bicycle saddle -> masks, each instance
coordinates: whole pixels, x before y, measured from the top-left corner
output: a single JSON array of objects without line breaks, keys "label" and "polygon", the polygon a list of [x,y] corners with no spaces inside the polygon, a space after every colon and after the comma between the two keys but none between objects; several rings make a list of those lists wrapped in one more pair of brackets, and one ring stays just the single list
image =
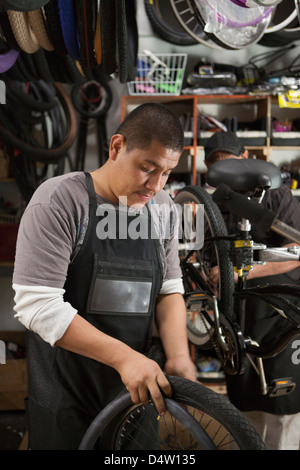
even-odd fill
[{"label": "bicycle saddle", "polygon": [[255,193],[255,192],[267,189],[274,189],[280,187],[282,181],[280,170],[273,164],[264,160],[248,159],[228,159],[215,162],[209,169],[207,173],[207,181],[210,186],[217,188],[220,184],[225,184],[235,191],[248,192]]}]

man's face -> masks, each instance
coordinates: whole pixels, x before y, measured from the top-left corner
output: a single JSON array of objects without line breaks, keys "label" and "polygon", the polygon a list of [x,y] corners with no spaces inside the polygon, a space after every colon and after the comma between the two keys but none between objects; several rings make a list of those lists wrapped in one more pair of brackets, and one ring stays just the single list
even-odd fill
[{"label": "man's face", "polygon": [[248,150],[246,150],[239,156],[237,156],[233,154],[227,152],[223,152],[221,151],[214,154],[213,154],[211,159],[207,162],[205,162],[206,165],[208,169],[216,162],[221,160],[234,159],[247,159],[248,157]]},{"label": "man's face", "polygon": [[144,149],[137,148],[130,151],[126,151],[126,145],[121,145],[114,160],[114,179],[111,183],[111,189],[116,199],[122,202],[122,198],[127,197],[127,207],[133,206],[138,209],[143,206],[156,194],[165,186],[170,172],[177,166],[181,153],[164,147],[154,140],[149,147]]}]

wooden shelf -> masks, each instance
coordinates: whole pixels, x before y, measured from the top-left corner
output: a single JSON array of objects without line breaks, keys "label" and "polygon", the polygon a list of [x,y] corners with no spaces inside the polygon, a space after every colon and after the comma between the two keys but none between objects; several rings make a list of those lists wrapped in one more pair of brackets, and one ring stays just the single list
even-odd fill
[{"label": "wooden shelf", "polygon": [[[255,122],[256,120],[265,119],[265,130],[266,132],[265,145],[247,145],[247,141],[244,139],[244,145],[246,149],[256,153],[257,158],[268,160],[273,150],[300,150],[300,146],[295,145],[273,146],[271,144],[272,119],[277,116],[271,115],[278,112],[280,116],[283,111],[279,108],[278,101],[275,96],[269,95],[198,95],[162,96],[140,95],[133,96],[126,95],[121,97],[121,119],[123,120],[130,111],[135,107],[146,102],[157,102],[169,105],[179,115],[182,113],[188,113],[193,118],[192,129],[192,145],[185,146],[185,150],[189,150],[193,160],[192,167],[193,180],[195,185],[197,177],[197,156],[204,147],[199,144],[199,135],[196,134],[199,127],[199,115],[205,111],[209,114],[210,109],[214,109],[215,113],[214,117],[221,121],[225,119],[238,115],[239,122]],[[285,115],[297,116],[292,109],[285,109]],[[298,117],[300,120],[300,110],[298,110]]]}]

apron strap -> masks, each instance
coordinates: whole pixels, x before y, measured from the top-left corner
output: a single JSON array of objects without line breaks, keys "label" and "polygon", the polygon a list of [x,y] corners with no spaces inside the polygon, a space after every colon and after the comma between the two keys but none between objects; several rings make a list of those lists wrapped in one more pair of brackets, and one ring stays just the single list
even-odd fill
[{"label": "apron strap", "polygon": [[96,193],[94,187],[93,181],[90,173],[89,172],[85,172],[86,182],[87,189],[89,197],[90,207],[91,207],[96,210],[97,208],[97,204]]}]

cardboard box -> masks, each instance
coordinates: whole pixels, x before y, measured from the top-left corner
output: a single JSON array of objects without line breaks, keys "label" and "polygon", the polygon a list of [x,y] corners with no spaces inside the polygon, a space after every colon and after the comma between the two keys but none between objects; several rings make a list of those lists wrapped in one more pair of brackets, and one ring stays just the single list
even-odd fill
[{"label": "cardboard box", "polygon": [[[26,358],[22,358],[18,359],[10,358],[8,354],[6,356],[6,363],[0,365],[0,410],[21,410],[25,409],[25,405],[24,401],[27,395],[27,363]],[[0,340],[6,342],[10,341],[21,346],[25,346],[25,334],[22,332],[15,332],[11,331],[5,332],[0,331]]]}]

